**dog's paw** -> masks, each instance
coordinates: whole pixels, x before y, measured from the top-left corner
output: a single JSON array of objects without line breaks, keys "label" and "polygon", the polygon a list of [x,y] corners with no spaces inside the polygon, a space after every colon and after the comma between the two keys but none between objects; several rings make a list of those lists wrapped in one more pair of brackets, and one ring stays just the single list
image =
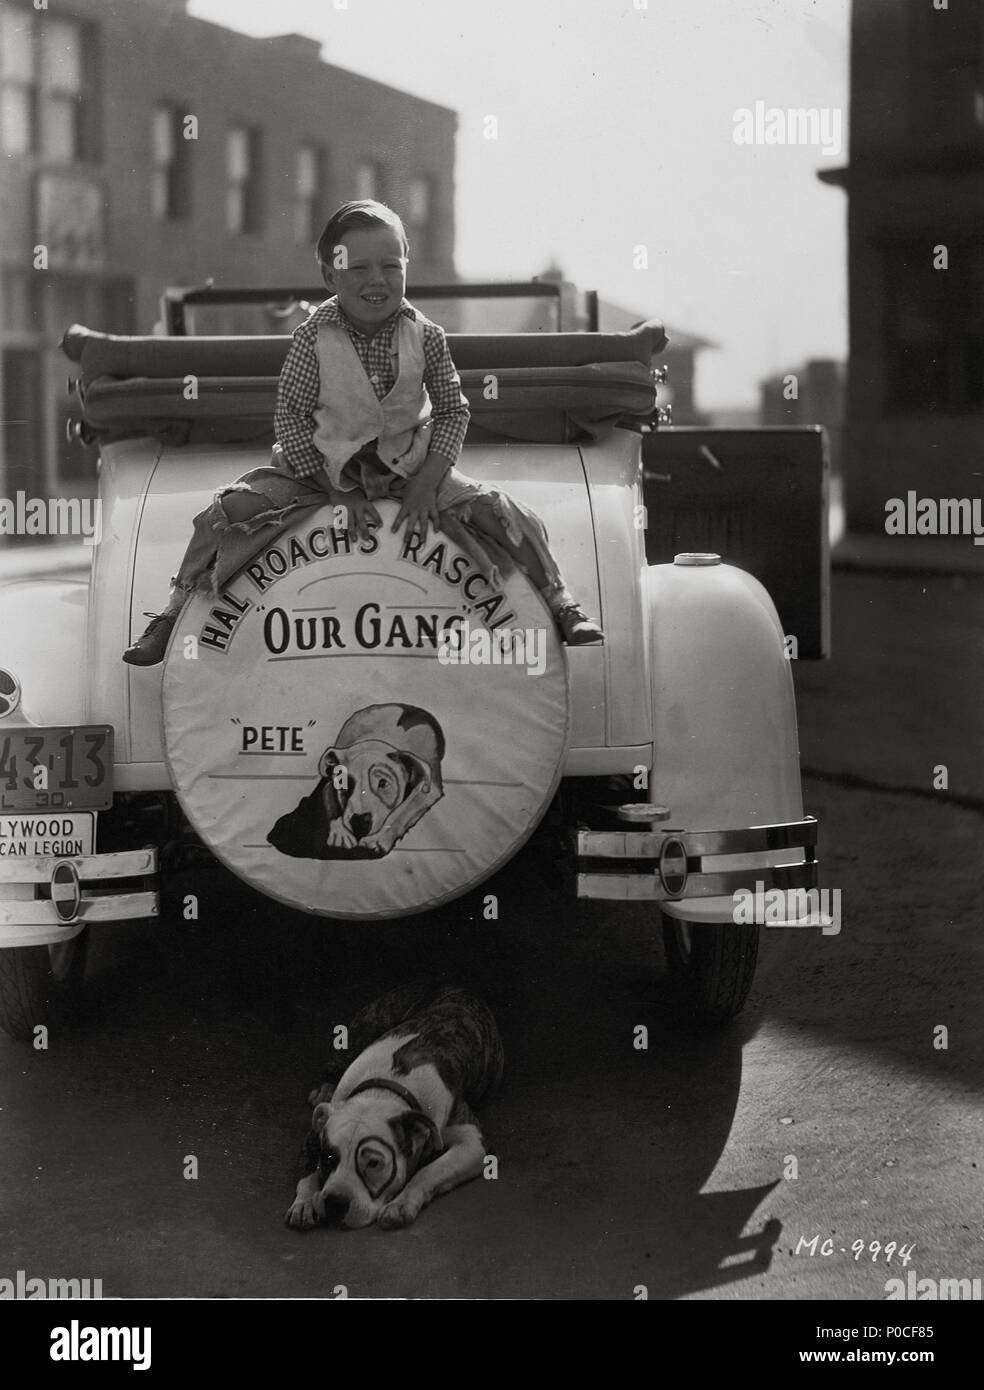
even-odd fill
[{"label": "dog's paw", "polygon": [[423,1202],[420,1198],[404,1192],[382,1209],[378,1218],[378,1224],[384,1229],[390,1230],[406,1227],[412,1224],[415,1220],[423,1206]]},{"label": "dog's paw", "polygon": [[303,1199],[297,1198],[285,1214],[285,1223],[293,1230],[304,1231],[312,1229],[319,1224],[319,1219],[311,1199]]},{"label": "dog's paw", "polygon": [[387,854],[392,850],[396,842],[396,835],[391,831],[387,831],[385,828],[378,832],[367,835],[359,843],[361,848],[369,851],[372,855],[381,856]]},{"label": "dog's paw", "polygon": [[358,843],[355,836],[344,824],[339,818],[329,825],[327,843],[334,847],[353,848]]}]

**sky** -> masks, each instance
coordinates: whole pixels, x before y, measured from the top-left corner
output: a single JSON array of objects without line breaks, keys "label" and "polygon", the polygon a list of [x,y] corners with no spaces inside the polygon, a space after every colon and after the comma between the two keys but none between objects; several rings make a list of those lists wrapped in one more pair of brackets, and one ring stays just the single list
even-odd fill
[{"label": "sky", "polygon": [[[190,0],[188,13],[255,35],[296,32],[322,40],[324,59],[450,107],[458,113],[456,180],[456,269],[465,278],[529,279],[555,260],[568,278],[635,312],[713,341],[717,349],[701,354],[697,404],[709,409],[756,403],[760,379],[773,372],[796,369],[809,357],[846,357],[846,197],[841,190],[818,182],[817,171],[847,162],[849,0],[275,0]],[[736,144],[736,111],[754,108],[813,108],[841,121],[842,149],[826,155],[817,144]],[[489,115],[496,116],[498,138],[486,139]]]}]

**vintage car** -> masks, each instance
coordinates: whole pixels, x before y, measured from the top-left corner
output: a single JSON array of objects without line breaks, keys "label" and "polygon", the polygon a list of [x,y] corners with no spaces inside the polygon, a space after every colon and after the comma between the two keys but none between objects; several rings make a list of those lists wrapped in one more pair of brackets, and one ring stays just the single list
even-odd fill
[{"label": "vintage car", "polygon": [[[381,503],[385,526],[367,542],[352,541],[330,507],[303,513],[286,534],[256,536],[256,554],[218,594],[190,599],[175,628],[163,666],[125,666],[120,654],[164,600],[191,528],[217,487],[270,460],[275,386],[289,341],[285,334],[188,336],[184,316],[192,295],[168,294],[166,333],[119,338],[72,327],[63,346],[77,366],[78,436],[98,443],[101,528],[89,579],[23,578],[0,590],[0,1027],[26,1038],[82,983],[87,932],[102,923],[157,915],[165,847],[189,833],[254,889],[310,914],[365,920],[414,915],[482,887],[544,822],[563,827],[576,860],[578,896],[647,903],[662,922],[670,969],[699,1018],[726,1021],[742,1008],[753,976],[761,924],[824,925],[817,907],[817,824],[803,812],[789,643],[768,591],[726,555],[693,548],[650,564],[646,531],[659,495],[643,497],[642,447],[658,441],[654,360],[667,341],[659,323],[624,334],[562,331],[449,335],[473,416],[460,468],[539,512],[570,584],[606,630],[604,645],[564,648],[539,596],[521,573],[489,580],[454,538],[434,533],[424,542],[391,529],[395,503]],[[199,301],[302,301],[301,291],[196,291]],[[735,909],[757,893],[755,915]]]}]

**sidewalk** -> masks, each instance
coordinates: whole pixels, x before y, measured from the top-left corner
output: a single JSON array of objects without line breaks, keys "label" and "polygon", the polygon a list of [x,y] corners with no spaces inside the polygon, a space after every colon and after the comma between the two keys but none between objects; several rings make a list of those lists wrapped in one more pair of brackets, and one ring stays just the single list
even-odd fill
[{"label": "sidewalk", "polygon": [[0,581],[10,581],[24,578],[57,577],[86,578],[95,548],[78,542],[49,544],[43,542],[35,545],[0,546]]},{"label": "sidewalk", "polygon": [[[977,579],[957,572],[951,562],[938,574],[927,569],[918,538],[897,538],[913,557],[907,570],[893,564],[860,564],[835,570],[832,582],[832,650],[829,660],[794,663],[802,775],[855,788],[860,795],[891,787],[918,797],[924,826],[934,827],[935,805],[984,806],[984,646],[979,638],[984,624],[984,587]],[[927,840],[911,844],[912,861],[922,863],[928,875],[945,874],[948,857],[973,853],[981,863],[979,826],[975,839],[965,844],[938,845],[930,828]],[[835,798],[833,787],[819,797],[814,787],[810,804]],[[895,538],[886,538],[893,553]],[[945,782],[937,773],[945,767]]]},{"label": "sidewalk", "polygon": [[843,478],[835,474],[830,480],[829,509],[829,534],[831,549],[831,566],[833,570],[857,570],[875,573],[904,573],[961,574],[965,575],[984,574],[984,545],[975,545],[973,536],[933,536],[889,535],[883,532],[848,532],[843,497]]},{"label": "sidewalk", "polygon": [[975,545],[973,537],[898,536],[873,533],[849,534],[844,535],[832,549],[831,562],[833,570],[858,570],[870,572],[984,576],[984,545]]}]

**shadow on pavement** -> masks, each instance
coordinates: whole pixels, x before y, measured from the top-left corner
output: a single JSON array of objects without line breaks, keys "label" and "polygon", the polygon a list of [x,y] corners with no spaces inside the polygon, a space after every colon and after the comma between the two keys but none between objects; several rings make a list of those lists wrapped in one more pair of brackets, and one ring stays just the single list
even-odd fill
[{"label": "shadow on pavement", "polygon": [[[755,1022],[705,1035],[681,1018],[668,993],[658,931],[643,913],[574,902],[543,887],[527,854],[477,895],[412,921],[360,925],[307,918],[250,893],[218,867],[199,867],[172,880],[172,910],[158,923],[110,929],[92,945],[85,1012],[41,1054],[25,1050],[13,1097],[15,1143],[7,1156],[9,1257],[22,1267],[103,1276],[105,1292],[133,1296],[328,1296],[342,1284],[351,1296],[599,1298],[666,1298],[726,1286],[768,1268],[780,1223],[743,1235],[773,1184],[702,1194],[728,1141],[741,1083],[742,1046]],[[496,1013],[507,1053],[503,1089],[480,1116],[499,1166],[496,1181],[477,1181],[436,1202],[408,1232],[291,1232],[281,1225],[308,1116],[305,1093],[320,1077],[336,1023],[346,1022],[362,1003],[403,980],[423,975],[458,982],[484,997]],[[184,893],[199,897],[198,921],[180,920]],[[485,894],[498,893],[499,920],[483,920]],[[633,1044],[648,1029],[648,1048]]]}]

